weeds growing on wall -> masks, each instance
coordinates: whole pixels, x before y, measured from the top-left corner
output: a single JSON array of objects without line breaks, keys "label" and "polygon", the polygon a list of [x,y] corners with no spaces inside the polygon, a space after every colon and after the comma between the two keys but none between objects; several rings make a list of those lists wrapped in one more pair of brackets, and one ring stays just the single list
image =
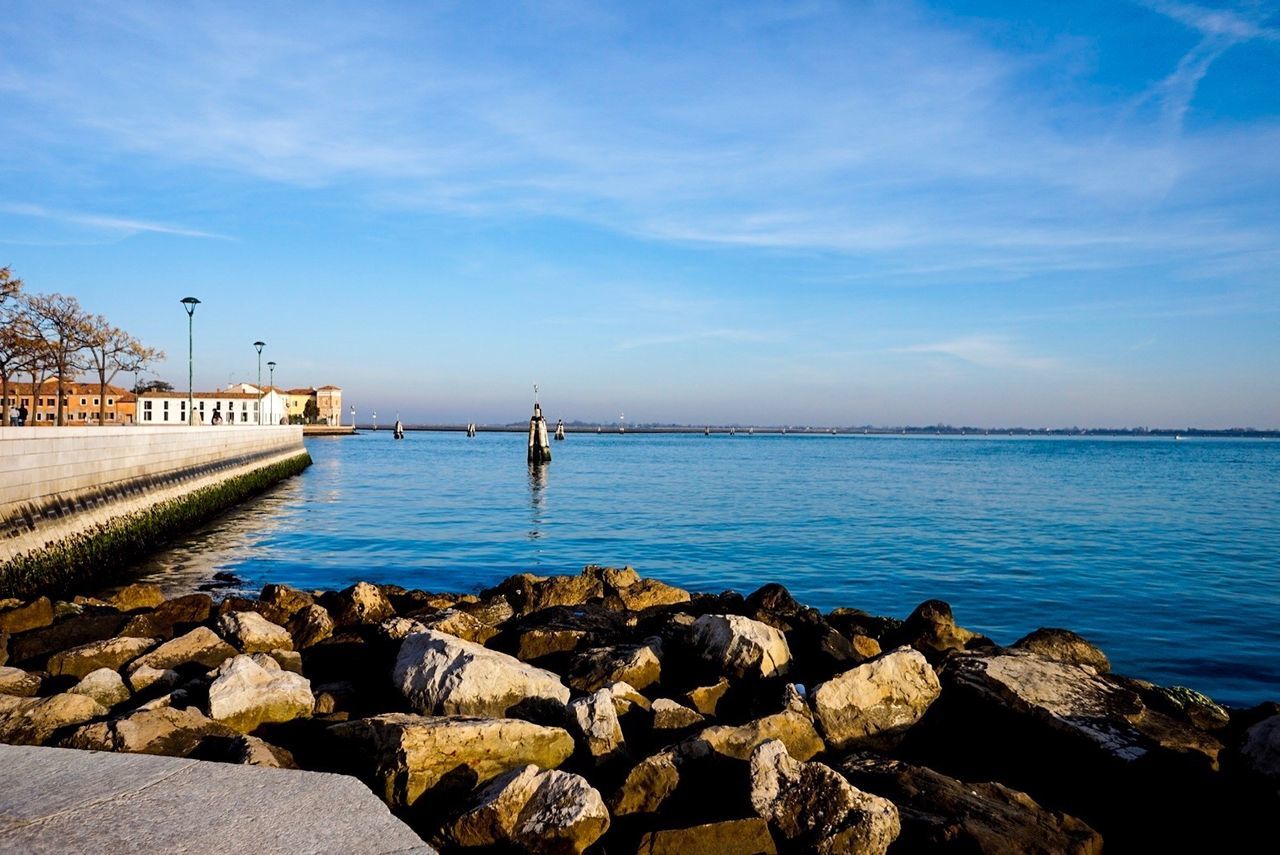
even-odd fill
[{"label": "weeds growing on wall", "polygon": [[39,594],[62,594],[91,582],[101,582],[116,575],[153,550],[207,522],[231,507],[266,490],[280,481],[303,471],[312,461],[306,452],[291,458],[198,490],[188,495],[161,503],[151,508],[126,515],[37,551],[20,555],[0,568],[0,597],[29,597]]}]

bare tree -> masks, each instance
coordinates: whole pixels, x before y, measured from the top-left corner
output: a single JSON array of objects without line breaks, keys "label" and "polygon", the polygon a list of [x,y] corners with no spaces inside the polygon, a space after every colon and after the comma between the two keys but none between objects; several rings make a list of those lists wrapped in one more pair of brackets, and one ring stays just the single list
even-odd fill
[{"label": "bare tree", "polygon": [[10,378],[19,372],[28,369],[39,348],[38,336],[26,311],[25,300],[21,294],[16,299],[10,298],[0,308],[0,425],[9,425],[10,407],[8,402],[10,394]]},{"label": "bare tree", "polygon": [[23,286],[23,281],[12,276],[11,270],[8,266],[0,267],[0,307],[3,307],[6,302],[11,299],[18,296]]},{"label": "bare tree", "polygon": [[123,330],[110,324],[104,316],[97,315],[87,318],[86,326],[88,333],[85,344],[89,366],[97,373],[99,382],[99,406],[98,421],[100,425],[106,424],[106,387],[120,371],[135,372],[156,361],[163,358],[163,353],[155,348],[146,347]]},{"label": "bare tree", "polygon": [[48,358],[47,367],[55,370],[57,375],[56,423],[60,426],[65,424],[65,402],[64,389],[68,374],[73,375],[87,368],[86,347],[91,328],[86,314],[75,297],[58,294],[32,295],[29,301],[31,314],[45,346]]}]

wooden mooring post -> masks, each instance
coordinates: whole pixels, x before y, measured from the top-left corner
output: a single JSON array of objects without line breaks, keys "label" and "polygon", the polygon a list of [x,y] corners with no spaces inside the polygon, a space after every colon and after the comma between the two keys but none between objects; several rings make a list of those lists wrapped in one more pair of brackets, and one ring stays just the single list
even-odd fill
[{"label": "wooden mooring post", "polygon": [[538,386],[534,385],[534,409],[529,426],[527,463],[532,466],[538,466],[551,461],[551,453],[546,423],[537,399]]},{"label": "wooden mooring post", "polygon": [[558,419],[554,435],[555,440],[560,441],[565,440],[565,427],[562,419]]}]

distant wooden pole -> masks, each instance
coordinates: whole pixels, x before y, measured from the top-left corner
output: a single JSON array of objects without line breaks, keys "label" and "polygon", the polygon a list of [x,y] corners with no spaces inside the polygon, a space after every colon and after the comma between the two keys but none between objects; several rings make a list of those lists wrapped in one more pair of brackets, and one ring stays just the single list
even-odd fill
[{"label": "distant wooden pole", "polygon": [[539,404],[535,403],[533,414],[530,421],[528,439],[528,453],[527,460],[530,465],[538,466],[551,461],[551,453],[546,423],[541,411]]},{"label": "distant wooden pole", "polygon": [[558,419],[554,437],[558,441],[563,441],[565,438],[565,427],[562,419]]}]

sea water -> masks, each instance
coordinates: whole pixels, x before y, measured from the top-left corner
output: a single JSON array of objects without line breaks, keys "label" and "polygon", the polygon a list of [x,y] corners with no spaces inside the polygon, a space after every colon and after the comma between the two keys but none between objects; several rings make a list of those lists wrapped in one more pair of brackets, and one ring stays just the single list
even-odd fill
[{"label": "sea water", "polygon": [[554,461],[534,474],[526,468],[524,435],[410,432],[402,442],[382,431],[306,441],[315,463],[309,470],[148,560],[139,573],[174,590],[189,588],[220,571],[236,574],[250,590],[272,581],[306,589],[339,588],[363,579],[439,591],[474,591],[516,572],[574,573],[587,563],[622,565],[693,591],[752,590],[767,582],[781,582],[800,600],[825,611],[842,605],[903,618],[923,599],[946,599],[960,624],[1006,644],[1040,626],[1068,627],[1102,647],[1119,673],[1198,689],[1225,703],[1247,704],[1280,697],[1280,442],[1269,440],[773,435],[574,434],[553,445]]}]

